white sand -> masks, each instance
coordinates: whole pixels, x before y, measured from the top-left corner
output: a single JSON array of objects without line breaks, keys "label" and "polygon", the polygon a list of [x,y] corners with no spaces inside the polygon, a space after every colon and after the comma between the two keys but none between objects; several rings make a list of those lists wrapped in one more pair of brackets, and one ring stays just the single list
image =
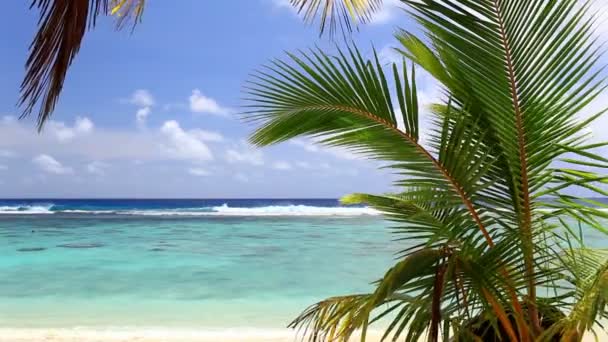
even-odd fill
[{"label": "white sand", "polygon": [[[200,330],[149,328],[126,329],[114,328],[110,329],[92,328],[72,328],[19,329],[7,328],[0,328],[0,342],[291,342],[298,341],[294,331],[286,329],[246,329]],[[381,333],[377,331],[368,333],[368,342],[380,341]],[[603,333],[598,336],[598,341],[608,341],[608,334]],[[593,334],[584,337],[585,342],[595,341]],[[353,341],[358,341],[358,338],[353,338]]]},{"label": "white sand", "polygon": [[[96,328],[56,328],[30,329],[0,328],[0,342],[179,342],[292,342],[298,340],[295,331],[287,329],[263,329],[247,328],[214,330],[197,330],[153,328],[114,328],[110,329]],[[380,336],[379,332],[368,333],[370,342],[379,340]]]}]

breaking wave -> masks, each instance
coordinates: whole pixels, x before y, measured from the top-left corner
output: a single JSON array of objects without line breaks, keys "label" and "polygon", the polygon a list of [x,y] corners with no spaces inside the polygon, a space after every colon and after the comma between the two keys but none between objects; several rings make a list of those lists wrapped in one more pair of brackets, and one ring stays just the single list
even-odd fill
[{"label": "breaking wave", "polygon": [[53,212],[51,209],[53,208],[53,204],[40,204],[38,205],[26,205],[4,206],[0,206],[0,214],[15,214],[13,215],[20,214],[52,214]]},{"label": "breaking wave", "polygon": [[258,217],[263,216],[374,216],[381,214],[377,211],[368,207],[325,207],[302,205],[281,205],[257,207],[231,207],[226,204],[220,206],[197,208],[163,209],[145,209],[105,210],[65,209],[56,207],[52,204],[46,205],[31,205],[9,206],[0,206],[0,214],[30,214],[28,215],[62,213],[66,214],[111,215],[156,216],[254,216]]}]

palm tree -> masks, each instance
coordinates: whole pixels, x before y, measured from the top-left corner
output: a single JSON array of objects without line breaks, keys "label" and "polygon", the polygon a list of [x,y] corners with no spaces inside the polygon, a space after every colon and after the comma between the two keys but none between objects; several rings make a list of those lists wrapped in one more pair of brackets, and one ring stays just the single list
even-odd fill
[{"label": "palm tree", "polygon": [[[398,174],[398,193],[381,195],[355,194],[342,198],[345,204],[365,203],[385,213],[403,245],[395,265],[374,283],[374,292],[330,298],[313,305],[291,323],[313,341],[346,340],[360,328],[364,340],[369,324],[383,324],[385,338],[415,341],[426,335],[429,341],[447,340],[578,341],[606,315],[605,305],[608,298],[608,253],[586,246],[584,236],[589,229],[608,234],[603,225],[605,203],[572,195],[574,188],[607,197],[608,193],[601,187],[608,179],[601,171],[608,166],[608,159],[593,151],[608,144],[589,142],[588,126],[605,111],[585,117],[582,110],[605,89],[596,63],[602,52],[593,38],[593,20],[588,17],[589,2],[572,0],[402,0],[424,31],[423,38],[401,29],[396,35],[404,62],[384,66],[375,53],[368,59],[351,43],[331,54],[315,48],[271,61],[249,80],[246,117],[260,125],[250,139],[254,145],[267,146],[301,136],[313,137],[325,145],[345,147],[378,161]],[[379,6],[378,1],[334,0],[319,1],[293,0],[309,20],[319,16],[322,28],[342,23],[347,29],[354,20],[362,21]],[[442,100],[426,109],[419,108],[415,71],[425,70],[442,86]],[[422,133],[418,119],[425,110],[432,119],[432,128]]]}]

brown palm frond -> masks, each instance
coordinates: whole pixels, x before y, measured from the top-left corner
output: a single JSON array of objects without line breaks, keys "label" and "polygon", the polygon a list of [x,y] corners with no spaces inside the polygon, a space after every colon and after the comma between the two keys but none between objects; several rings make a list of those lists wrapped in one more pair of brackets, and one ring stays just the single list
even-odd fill
[{"label": "brown palm frond", "polygon": [[41,101],[37,121],[40,130],[53,111],[62,89],[67,72],[79,50],[86,31],[94,26],[99,15],[108,13],[108,9],[112,8],[112,14],[118,14],[118,27],[122,26],[126,18],[134,18],[134,22],[140,20],[143,9],[144,0],[33,0],[31,8],[37,7],[41,13],[38,23],[39,28],[30,46],[30,54],[26,63],[26,73],[21,85],[21,94],[18,105],[23,107],[22,117],[28,116],[34,111],[37,104]]},{"label": "brown palm frond", "polygon": [[311,23],[318,19],[320,23],[320,29],[321,35],[327,28],[332,36],[338,26],[344,30],[349,32],[360,23],[364,23],[368,22],[372,19],[372,15],[382,7],[383,0],[290,0],[290,2],[304,18],[305,21]]}]

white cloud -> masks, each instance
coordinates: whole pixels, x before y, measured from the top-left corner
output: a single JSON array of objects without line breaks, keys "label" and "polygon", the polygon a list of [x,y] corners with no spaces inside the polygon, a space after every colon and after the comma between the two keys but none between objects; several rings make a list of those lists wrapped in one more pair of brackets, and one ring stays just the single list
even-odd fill
[{"label": "white cloud", "polygon": [[198,161],[203,161],[212,160],[213,156],[209,148],[195,135],[185,131],[181,128],[178,122],[174,120],[170,120],[165,122],[161,128],[161,133],[167,138],[167,143],[163,145],[163,149],[171,158]]},{"label": "white cloud", "polygon": [[238,148],[232,148],[227,150],[225,155],[225,159],[230,163],[244,163],[259,166],[264,164],[263,154],[260,150],[253,147],[242,141]]},{"label": "white cloud", "polygon": [[138,109],[136,113],[136,120],[138,124],[138,125],[143,126],[145,123],[149,115],[151,110],[150,107],[143,107],[139,109]]},{"label": "white cloud", "polygon": [[50,121],[45,128],[45,132],[49,132],[55,136],[57,140],[62,141],[68,141],[74,138],[75,134],[74,130],[67,126],[62,122],[58,122]]},{"label": "white cloud", "polygon": [[93,130],[94,126],[93,122],[89,119],[85,117],[84,118],[78,117],[77,116],[74,128],[76,132],[81,133],[89,133]]},{"label": "white cloud", "polygon": [[204,169],[200,168],[190,168],[189,170],[188,168],[188,173],[195,176],[208,176],[212,174],[208,171]]},{"label": "white cloud", "polygon": [[104,175],[107,167],[109,167],[109,165],[105,163],[98,161],[94,161],[88,164],[87,163],[86,169],[89,173],[100,176]]},{"label": "white cloud", "polygon": [[190,97],[189,96],[190,109],[192,112],[199,113],[204,113],[225,116],[233,112],[228,108],[223,107],[215,100],[202,94],[199,89],[194,89]]},{"label": "white cloud", "polygon": [[224,141],[224,138],[222,134],[218,132],[212,131],[208,131],[200,129],[194,129],[189,131],[190,134],[203,141],[216,142],[220,142]]},{"label": "white cloud", "polygon": [[278,161],[272,164],[274,169],[284,171],[292,169],[292,167],[290,163],[283,161]]},{"label": "white cloud", "polygon": [[155,100],[154,98],[148,90],[144,89],[139,89],[134,92],[130,98],[129,102],[139,107],[151,107],[155,105]]},{"label": "white cloud", "polygon": [[36,164],[39,168],[48,173],[63,175],[64,174],[73,174],[73,169],[65,166],[51,156],[46,154],[40,154],[32,160],[34,164]]},{"label": "white cloud", "polygon": [[[58,140],[55,134],[47,130],[42,134],[37,134],[35,127],[26,121],[6,121],[0,120],[0,158],[22,155],[37,155],[41,153],[49,154],[58,158],[81,158],[86,161],[96,160],[106,162],[112,160],[139,160],[143,162],[174,159],[175,157],[172,153],[168,153],[167,149],[179,149],[179,146],[174,148],[178,134],[172,135],[168,133],[179,133],[179,129],[171,131],[171,123],[165,128],[165,133],[159,127],[152,130],[105,129],[96,127],[88,134],[77,135],[71,143],[66,143]],[[180,128],[185,134],[194,140],[194,145],[200,145],[195,141],[201,141],[204,146],[206,141],[218,141],[220,133],[194,129],[187,130]],[[194,160],[199,161],[205,156],[204,148],[199,148],[202,152]]]},{"label": "white cloud", "polygon": [[148,117],[151,111],[151,107],[155,106],[155,99],[149,91],[145,89],[137,89],[131,96],[128,102],[138,107],[139,107],[135,115],[137,125],[141,128],[144,128]]},{"label": "white cloud", "polygon": [[50,121],[45,128],[44,132],[50,134],[54,137],[61,142],[67,142],[73,139],[78,136],[86,135],[92,132],[94,128],[94,124],[89,118],[85,117],[77,117],[73,126],[71,127],[65,124],[64,122]]}]

